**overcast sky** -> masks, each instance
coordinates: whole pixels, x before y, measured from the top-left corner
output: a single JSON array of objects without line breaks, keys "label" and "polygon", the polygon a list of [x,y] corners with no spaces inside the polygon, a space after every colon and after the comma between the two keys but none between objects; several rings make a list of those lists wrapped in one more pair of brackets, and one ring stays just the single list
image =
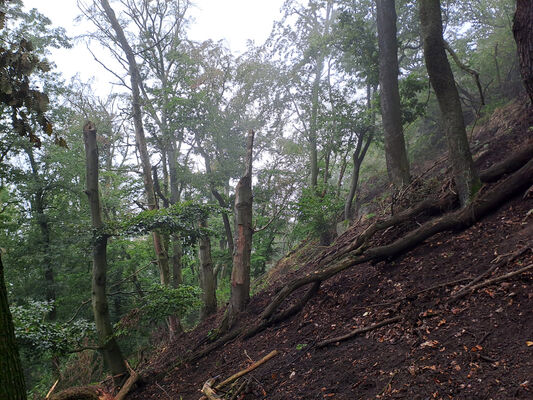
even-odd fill
[{"label": "overcast sky", "polygon": [[[245,50],[247,40],[253,40],[258,44],[262,44],[271,31],[273,22],[280,17],[280,9],[284,0],[195,0],[195,6],[191,11],[191,15],[195,20],[191,27],[189,37],[194,40],[202,40],[211,39],[216,40],[225,39],[229,48],[236,54]],[[83,81],[95,77],[95,83],[102,91],[114,78],[94,61],[84,44],[79,44],[73,49],[53,50],[51,60],[55,62],[59,71],[68,79],[78,73]],[[50,18],[54,26],[60,26],[66,29],[69,36],[75,36],[92,29],[92,25],[88,23],[75,23],[73,19],[80,14],[76,4],[76,0],[24,0],[25,8],[36,8],[43,14]]]}]

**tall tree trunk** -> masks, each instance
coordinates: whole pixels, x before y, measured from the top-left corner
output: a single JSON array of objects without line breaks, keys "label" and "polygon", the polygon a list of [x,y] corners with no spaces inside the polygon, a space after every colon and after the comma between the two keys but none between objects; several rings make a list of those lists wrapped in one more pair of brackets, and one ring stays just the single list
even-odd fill
[{"label": "tall tree trunk", "polygon": [[105,360],[113,375],[127,374],[127,369],[120,349],[113,335],[113,329],[110,321],[109,308],[106,293],[107,255],[107,237],[102,231],[103,225],[98,182],[99,171],[98,162],[98,151],[96,139],[96,126],[88,120],[83,128],[86,158],[87,192],[91,214],[92,226],[95,233],[93,239],[93,262],[92,285],[92,304],[99,345]]},{"label": "tall tree trunk", "polygon": [[[200,267],[199,271],[200,279],[200,286],[203,292],[202,297],[203,303],[201,311],[201,318],[204,319],[210,315],[215,313],[217,308],[216,291],[216,283],[211,254],[211,242],[208,234],[202,234],[199,240],[199,255]],[[205,219],[200,221],[200,228],[207,228],[207,220]]]},{"label": "tall tree trunk", "polygon": [[14,332],[14,328],[11,313],[10,313],[6,287],[4,277],[4,269],[0,255],[0,398],[14,400],[27,400],[24,376]]},{"label": "tall tree trunk", "polygon": [[449,158],[451,162],[453,176],[458,191],[460,202],[463,207],[467,205],[480,186],[480,181],[474,166],[466,133],[462,110],[458,93],[451,68],[446,55],[443,37],[440,0],[419,0],[419,13],[426,66],[431,83],[435,91],[441,112],[448,144]]},{"label": "tall tree trunk", "polygon": [[519,60],[521,74],[528,94],[533,105],[533,1],[529,0],[518,0],[513,22],[513,32],[517,45],[517,49]]},{"label": "tall tree trunk", "polygon": [[[142,118],[140,88],[142,81],[137,65],[134,52],[128,42],[121,26],[117,19],[114,11],[107,0],[99,0],[111,25],[116,35],[116,39],[121,48],[125,53],[128,63],[132,95],[132,112],[136,141],[142,165],[144,186],[148,208],[152,210],[157,208],[154,186],[151,173],[151,164],[147,147]],[[161,236],[157,231],[153,231],[152,234],[154,247],[158,262],[161,284],[166,285],[170,282],[168,255],[165,249]]]},{"label": "tall tree trunk", "polygon": [[398,52],[396,23],[397,19],[394,0],[377,0],[377,22],[379,53],[379,79],[381,91],[381,109],[384,131],[385,152],[388,175],[394,186],[399,187],[407,185],[410,179],[409,168],[402,125],[400,98],[398,83],[398,77],[399,73],[397,51]]}]

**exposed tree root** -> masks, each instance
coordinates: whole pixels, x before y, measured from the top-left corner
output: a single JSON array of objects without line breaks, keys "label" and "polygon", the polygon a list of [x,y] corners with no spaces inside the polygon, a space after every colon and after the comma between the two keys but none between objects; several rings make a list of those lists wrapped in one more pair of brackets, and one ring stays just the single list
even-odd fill
[{"label": "exposed tree root", "polygon": [[528,187],[533,181],[533,160],[530,160],[526,165],[490,190],[485,192],[480,191],[474,200],[464,208],[428,222],[403,237],[388,245],[381,246],[368,249],[361,255],[348,256],[333,266],[295,280],[285,285],[261,315],[262,320],[270,318],[285,299],[295,290],[301,287],[314,282],[323,282],[336,274],[356,265],[369,261],[379,261],[394,258],[413,248],[432,236],[443,231],[464,229],[472,225],[519,192]]},{"label": "exposed tree root", "polygon": [[[445,231],[466,229],[500,206],[506,201],[533,184],[533,162],[530,151],[528,158],[523,151],[518,153],[509,160],[495,165],[481,174],[483,180],[493,180],[498,175],[505,174],[517,169],[518,165],[523,165],[520,169],[487,191],[483,187],[471,202],[464,208],[429,221],[390,244],[371,248],[364,248],[375,233],[410,219],[422,212],[441,211],[450,205],[451,196],[436,200],[425,200],[411,208],[392,216],[389,220],[376,222],[368,228],[353,242],[336,254],[327,255],[320,261],[319,267],[344,256],[330,267],[291,281],[282,288],[262,313],[257,324],[248,329],[241,328],[235,329],[200,351],[190,356],[189,361],[195,361],[239,336],[252,337],[273,323],[283,320],[301,310],[318,289],[321,283],[344,270],[369,261],[375,262],[392,259],[419,245],[427,239],[438,233]],[[310,284],[314,284],[302,299],[285,311],[275,315],[278,309],[289,295],[299,288]]]}]

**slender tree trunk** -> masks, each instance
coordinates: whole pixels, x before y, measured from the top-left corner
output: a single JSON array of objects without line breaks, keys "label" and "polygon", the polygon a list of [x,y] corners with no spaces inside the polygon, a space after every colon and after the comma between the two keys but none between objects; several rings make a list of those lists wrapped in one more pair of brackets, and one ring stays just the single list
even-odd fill
[{"label": "slender tree trunk", "polygon": [[458,93],[451,68],[446,55],[443,37],[440,0],[419,0],[419,10],[425,61],[430,81],[435,91],[442,115],[448,146],[449,156],[452,166],[452,172],[459,196],[460,202],[463,207],[467,205],[480,186],[480,181],[474,166],[466,133],[462,110]]},{"label": "slender tree trunk", "polygon": [[513,32],[517,45],[517,49],[519,60],[521,74],[528,94],[533,105],[533,1],[529,0],[518,0],[513,22]]},{"label": "slender tree trunk", "polygon": [[[211,254],[211,242],[209,236],[206,234],[201,236],[199,241],[200,281],[200,285],[203,292],[202,295],[203,305],[201,311],[201,318],[204,319],[210,315],[215,313],[217,308],[216,291],[216,285]],[[203,219],[200,223],[200,228],[207,228],[207,220]]]},{"label": "slender tree trunk", "polygon": [[311,179],[311,186],[316,189],[318,182],[318,143],[317,145],[318,137],[318,119],[319,97],[320,81],[324,63],[324,57],[320,55],[315,68],[315,77],[312,88],[311,97],[311,111],[309,129],[310,157]]},{"label": "slender tree trunk", "polygon": [[377,21],[379,52],[379,77],[381,92],[381,110],[383,123],[386,161],[389,178],[395,187],[406,186],[410,182],[409,165],[405,145],[402,124],[400,98],[398,83],[398,76],[399,72],[397,52],[398,52],[396,23],[397,19],[394,0],[377,0]]},{"label": "slender tree trunk", "polygon": [[[142,166],[144,187],[149,210],[157,209],[157,205],[151,171],[151,164],[144,131],[142,119],[140,88],[142,81],[137,65],[134,52],[128,42],[121,26],[117,19],[114,11],[107,0],[99,0],[116,35],[118,43],[125,54],[128,62],[132,94],[132,113],[137,147],[140,157]],[[169,270],[168,255],[165,249],[161,236],[157,231],[153,231],[152,234],[154,247],[157,257],[160,274],[161,284],[167,286],[170,280],[169,275]]]},{"label": "slender tree trunk", "polygon": [[[352,217],[352,205],[354,197],[358,187],[359,176],[360,172],[360,168],[372,140],[372,135],[368,135],[361,134],[358,140],[356,148],[353,154],[353,169],[351,183],[349,192],[345,202],[345,208],[344,210],[345,220],[350,220]],[[366,141],[363,146],[363,142],[366,136]]]},{"label": "slender tree trunk", "polygon": [[87,188],[86,193],[88,197],[91,214],[92,226],[95,232],[93,239],[93,263],[92,286],[92,305],[99,344],[105,360],[113,375],[127,374],[127,369],[120,349],[113,335],[113,329],[110,321],[109,308],[106,293],[107,253],[107,236],[102,232],[103,224],[98,183],[99,170],[98,165],[98,151],[96,139],[96,126],[90,121],[84,125],[83,130],[85,146],[86,160]]},{"label": "slender tree trunk", "polygon": [[0,398],[14,400],[27,400],[24,376],[14,332],[14,328],[7,296],[7,291],[4,278],[4,269],[0,255]]}]

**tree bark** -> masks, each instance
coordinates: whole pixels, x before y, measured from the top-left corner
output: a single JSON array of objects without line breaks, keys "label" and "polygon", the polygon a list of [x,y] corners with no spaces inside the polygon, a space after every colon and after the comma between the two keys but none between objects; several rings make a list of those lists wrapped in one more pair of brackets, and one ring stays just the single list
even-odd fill
[{"label": "tree bark", "polygon": [[410,180],[409,166],[403,133],[398,77],[399,72],[397,52],[398,52],[396,22],[397,18],[394,0],[376,0],[377,22],[379,53],[379,79],[381,91],[381,109],[384,132],[385,153],[388,175],[394,186],[399,187],[407,185]]},{"label": "tree bark", "polygon": [[[128,42],[121,26],[117,19],[114,11],[107,0],[99,0],[102,6],[116,36],[117,41],[127,58],[131,83],[132,99],[132,113],[137,147],[140,157],[142,166],[144,187],[149,210],[157,209],[157,204],[151,172],[152,170],[143,126],[141,106],[140,88],[142,81],[136,61],[134,52]],[[158,262],[161,284],[166,286],[170,282],[169,271],[168,255],[165,249],[161,236],[157,231],[153,231],[152,234],[154,247]]]},{"label": "tree bark", "polygon": [[517,50],[519,59],[520,69],[526,90],[529,96],[531,102],[533,105],[533,2],[530,0],[518,0],[513,22],[513,32],[517,46]]},{"label": "tree bark", "polygon": [[[203,305],[201,311],[201,318],[204,319],[210,315],[215,313],[217,308],[216,291],[216,285],[211,254],[211,242],[208,234],[206,234],[201,236],[199,241],[200,281],[200,286],[203,292],[202,295]],[[200,223],[200,228],[207,228],[207,220],[203,219]]]},{"label": "tree bark", "polygon": [[14,332],[14,328],[11,313],[10,313],[6,287],[4,277],[4,269],[0,255],[0,398],[14,400],[27,400],[24,376]]},{"label": "tree bark", "polygon": [[107,237],[102,231],[103,225],[98,182],[99,171],[98,162],[98,151],[96,139],[96,126],[88,120],[83,128],[86,158],[87,189],[86,193],[88,197],[94,234],[93,239],[93,262],[92,285],[92,304],[99,345],[101,349],[103,356],[113,375],[127,374],[127,369],[121,351],[113,335],[113,330],[110,319],[106,290],[107,258]]},{"label": "tree bark", "polygon": [[446,55],[443,37],[440,0],[419,0],[419,13],[426,66],[432,87],[435,91],[441,112],[448,144],[449,157],[451,162],[453,176],[458,192],[461,205],[466,206],[480,187],[480,181],[474,166],[466,133],[462,110],[458,93],[451,68]]}]

